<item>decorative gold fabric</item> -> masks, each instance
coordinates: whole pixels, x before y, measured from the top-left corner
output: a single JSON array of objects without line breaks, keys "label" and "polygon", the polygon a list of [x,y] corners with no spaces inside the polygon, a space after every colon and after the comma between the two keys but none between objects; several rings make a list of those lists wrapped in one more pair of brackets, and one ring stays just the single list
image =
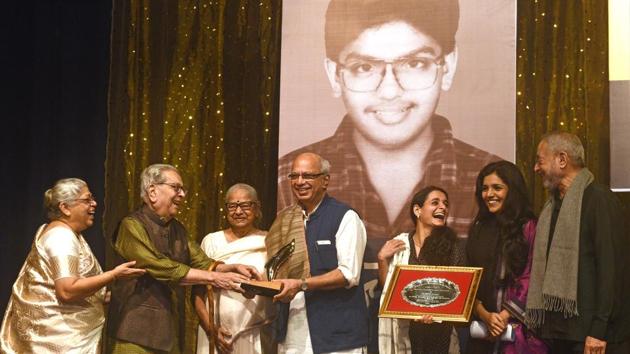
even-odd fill
[{"label": "decorative gold fabric", "polygon": [[130,211],[140,206],[139,173],[149,164],[162,162],[175,165],[180,171],[188,191],[185,204],[178,218],[198,242],[210,230],[225,229],[228,225],[222,216],[225,189],[236,182],[245,182],[255,187],[265,207],[263,225],[270,225],[274,218],[274,212],[277,159],[277,107],[281,4],[275,1],[166,1],[114,0],[112,23],[108,147],[106,164],[105,235],[111,237],[119,221]]},{"label": "decorative gold fabric", "polygon": [[607,1],[590,0],[575,1],[535,0],[537,1],[517,1],[517,119],[516,150],[517,164],[524,173],[532,194],[535,207],[539,211],[547,197],[540,180],[532,171],[538,142],[545,133],[557,130],[572,132],[581,138],[585,148],[587,166],[598,182],[609,183],[609,119],[608,40]]},{"label": "decorative gold fabric", "polygon": [[82,300],[66,304],[56,297],[54,282],[58,279],[67,277],[84,278],[100,274],[102,270],[90,248],[81,235],[77,236],[67,227],[55,227],[42,234],[46,225],[42,225],[37,232],[30,252],[13,286],[13,290],[0,331],[0,348],[2,353],[98,353],[104,319],[103,303],[105,288]]}]

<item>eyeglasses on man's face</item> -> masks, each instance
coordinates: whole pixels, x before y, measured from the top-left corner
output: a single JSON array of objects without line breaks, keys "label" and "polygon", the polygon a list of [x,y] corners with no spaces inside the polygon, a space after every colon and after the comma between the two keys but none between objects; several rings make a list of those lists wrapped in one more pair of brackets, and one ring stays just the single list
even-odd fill
[{"label": "eyeglasses on man's face", "polygon": [[385,60],[361,57],[351,58],[344,63],[338,63],[338,69],[342,83],[348,90],[356,92],[372,92],[377,90],[382,82],[388,66],[391,66],[396,82],[405,90],[422,90],[433,86],[436,80],[439,67],[443,66],[443,58],[436,58],[424,56],[413,56],[411,57],[403,57],[393,60]]},{"label": "eyeglasses on man's face", "polygon": [[162,182],[160,183],[155,183],[155,185],[166,185],[170,187],[174,190],[176,194],[179,194],[181,190],[185,195],[187,191],[185,187],[182,185],[175,183]]},{"label": "eyeglasses on man's face", "polygon": [[303,180],[310,181],[314,180],[319,177],[324,175],[326,174],[321,172],[319,173],[302,173],[292,172],[287,176],[289,180],[293,181],[298,180],[301,176]]},{"label": "eyeglasses on man's face", "polygon": [[229,212],[234,212],[239,208],[244,212],[246,212],[251,211],[255,204],[257,203],[254,201],[244,201],[242,202],[229,202],[225,204],[225,205]]}]

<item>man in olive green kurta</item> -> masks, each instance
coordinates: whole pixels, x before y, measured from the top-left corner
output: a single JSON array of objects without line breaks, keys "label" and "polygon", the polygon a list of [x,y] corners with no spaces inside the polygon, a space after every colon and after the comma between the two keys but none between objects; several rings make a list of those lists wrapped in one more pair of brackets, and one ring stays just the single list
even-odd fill
[{"label": "man in olive green kurta", "polygon": [[141,196],[144,202],[143,206],[121,221],[113,241],[115,251],[125,260],[135,260],[137,267],[147,269],[147,274],[141,278],[117,281],[113,287],[108,322],[108,353],[178,353],[182,351],[185,326],[183,313],[185,297],[181,285],[204,284],[240,292],[239,282],[260,277],[252,267],[237,264],[227,265],[209,259],[195,242],[190,241],[183,225],[174,218],[185,196],[185,192],[180,175],[173,166],[158,164],[147,167],[142,174]]}]

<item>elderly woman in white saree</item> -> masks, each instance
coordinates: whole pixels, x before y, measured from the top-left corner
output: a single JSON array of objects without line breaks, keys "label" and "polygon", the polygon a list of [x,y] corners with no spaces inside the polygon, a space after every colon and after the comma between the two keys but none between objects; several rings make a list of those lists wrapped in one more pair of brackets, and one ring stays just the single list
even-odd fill
[{"label": "elderly woman in white saree", "polygon": [[50,223],[42,225],[37,231],[29,254],[15,282],[0,331],[0,353],[77,353],[88,354],[100,352],[100,341],[104,318],[103,306],[105,295],[105,286],[116,278],[140,276],[145,270],[131,268],[135,262],[126,263],[104,273],[81,232],[93,224],[97,204],[84,181],[72,177],[59,181],[45,193],[44,203]]},{"label": "elderly woman in white saree", "polygon": [[[198,332],[197,354],[214,353],[214,348],[210,348],[209,337],[213,338],[217,350],[221,353],[257,354],[269,352],[265,338],[270,321],[272,306],[270,298],[257,296],[250,299],[235,291],[214,289],[214,315],[211,324],[204,288],[196,286],[194,290],[194,298],[195,308],[200,318],[200,324]],[[256,190],[247,184],[239,183],[229,188],[226,194],[226,219],[230,225],[228,229],[208,234],[201,243],[201,247],[210,258],[230,264],[239,263],[253,266],[263,275],[266,258],[265,237],[267,232],[259,230],[255,225],[255,221],[261,217],[261,213]]]}]

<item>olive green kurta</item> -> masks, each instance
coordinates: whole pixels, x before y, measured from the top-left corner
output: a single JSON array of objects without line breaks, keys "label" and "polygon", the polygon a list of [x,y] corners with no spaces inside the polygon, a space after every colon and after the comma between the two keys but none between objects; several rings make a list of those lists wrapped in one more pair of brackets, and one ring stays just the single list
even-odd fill
[{"label": "olive green kurta", "polygon": [[181,223],[174,219],[167,221],[161,219],[145,206],[121,221],[114,242],[114,250],[125,260],[136,260],[136,267],[147,269],[147,274],[137,279],[117,281],[112,290],[112,302],[109,313],[108,334],[110,338],[107,351],[113,353],[180,353],[180,338],[185,327],[184,316],[172,317],[176,313],[183,313],[185,298],[183,290],[178,284],[191,268],[200,269],[208,269],[218,264],[206,256],[195,242],[189,240],[187,232]]}]

